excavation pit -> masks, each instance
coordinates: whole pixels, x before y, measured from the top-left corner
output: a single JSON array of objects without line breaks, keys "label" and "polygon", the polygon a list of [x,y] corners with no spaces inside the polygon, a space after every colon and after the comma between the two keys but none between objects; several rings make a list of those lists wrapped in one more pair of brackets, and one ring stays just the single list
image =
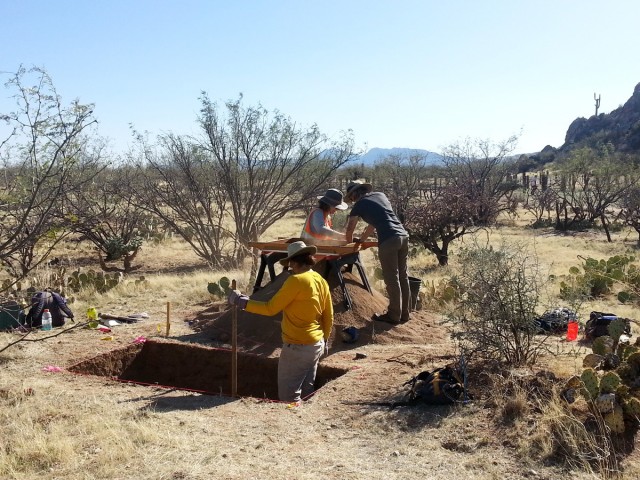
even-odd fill
[{"label": "excavation pit", "polygon": [[[120,381],[200,392],[207,394],[231,396],[231,366],[232,356],[230,350],[211,348],[198,345],[147,340],[145,343],[135,344],[100,355],[73,365],[68,370],[75,373],[108,377]],[[278,358],[267,358],[245,353],[237,352],[237,395],[264,399],[277,400],[277,374]],[[317,372],[316,390],[331,381],[345,374],[348,370],[319,364]]]}]

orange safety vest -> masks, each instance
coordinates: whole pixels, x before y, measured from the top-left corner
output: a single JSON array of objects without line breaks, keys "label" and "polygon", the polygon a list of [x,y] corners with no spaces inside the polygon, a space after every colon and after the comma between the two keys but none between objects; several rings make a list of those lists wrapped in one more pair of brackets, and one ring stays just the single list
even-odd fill
[{"label": "orange safety vest", "polygon": [[[306,233],[309,237],[318,240],[333,240],[333,237],[320,233],[312,231],[310,223],[311,216],[315,213],[316,210],[320,210],[319,208],[315,208],[309,215],[305,223],[303,230],[303,239]],[[332,222],[330,214],[328,212],[322,211],[324,219],[324,226],[332,229]]]}]

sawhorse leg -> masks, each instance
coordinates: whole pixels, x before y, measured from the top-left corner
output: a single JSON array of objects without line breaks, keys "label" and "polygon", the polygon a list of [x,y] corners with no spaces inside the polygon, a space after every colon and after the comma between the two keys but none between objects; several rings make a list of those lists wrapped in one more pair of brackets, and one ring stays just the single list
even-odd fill
[{"label": "sawhorse leg", "polygon": [[374,295],[373,294],[372,290],[368,281],[364,267],[360,261],[359,256],[358,259],[354,262],[362,280],[364,285],[370,294]]},{"label": "sawhorse leg", "polygon": [[261,288],[262,281],[264,276],[265,270],[268,269],[270,277],[270,281],[274,281],[276,277],[275,269],[274,267],[275,263],[284,258],[286,258],[287,254],[280,252],[273,252],[268,254],[264,254],[264,253],[260,255],[260,264],[253,291],[254,293]]},{"label": "sawhorse leg", "polygon": [[253,294],[260,289],[267,264],[267,254],[260,254],[260,264],[256,278],[255,285],[254,283]]},{"label": "sawhorse leg", "polygon": [[352,301],[348,292],[345,285],[344,278],[341,271],[341,265],[338,258],[337,260],[331,260],[327,263],[331,266],[331,268],[335,269],[342,292],[343,292],[345,309],[349,311],[352,307]]}]

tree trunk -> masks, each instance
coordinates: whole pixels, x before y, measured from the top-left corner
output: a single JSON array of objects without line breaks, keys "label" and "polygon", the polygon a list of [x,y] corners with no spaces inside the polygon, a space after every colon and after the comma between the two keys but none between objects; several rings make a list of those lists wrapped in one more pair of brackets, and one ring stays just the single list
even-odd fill
[{"label": "tree trunk", "polygon": [[600,218],[607,237],[607,240],[610,244],[612,241],[609,229],[607,224],[605,215],[602,213]]}]

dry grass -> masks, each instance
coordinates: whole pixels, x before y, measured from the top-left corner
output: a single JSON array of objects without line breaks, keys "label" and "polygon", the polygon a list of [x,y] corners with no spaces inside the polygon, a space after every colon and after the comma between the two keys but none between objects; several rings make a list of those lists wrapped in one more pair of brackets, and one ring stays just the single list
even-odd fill
[{"label": "dry grass", "polygon": [[[534,399],[541,413],[536,420],[530,435],[520,443],[521,448],[525,454],[542,461],[548,462],[552,461],[564,463],[570,468],[592,473],[599,478],[624,478],[617,455],[616,449],[600,415],[592,415],[580,414],[573,410],[568,410],[566,403],[556,394],[550,399]],[[587,419],[591,427],[586,426]]]},{"label": "dry grass", "polygon": [[[376,397],[397,391],[409,370],[400,373],[388,369],[399,365],[386,360],[422,351],[433,365],[444,352],[430,350],[428,345],[373,345],[362,349],[370,358],[298,410],[248,399],[233,401],[183,392],[113,383],[95,378],[42,372],[42,366],[50,364],[69,365],[78,360],[130,343],[136,335],[160,336],[166,302],[171,302],[173,314],[172,331],[177,338],[192,333],[185,323],[210,300],[206,284],[223,276],[237,279],[241,289],[249,291],[250,262],[235,272],[212,272],[177,238],[144,247],[139,257],[146,282],[135,284],[136,274],[103,296],[89,290],[78,293],[72,307],[80,320],[89,305],[114,314],[148,311],[151,320],[113,333],[111,341],[104,341],[92,331],[82,330],[42,342],[22,343],[0,354],[0,478],[31,479],[140,479],[269,478],[400,479],[418,477],[446,479],[456,476],[478,479],[519,478],[594,478],[608,473],[606,448],[555,396],[538,405],[523,385],[505,381],[488,404],[482,398],[470,405],[451,408],[380,408],[341,405],[345,393],[374,381],[364,397]],[[476,234],[479,238],[497,244],[501,239],[527,241],[549,272],[558,276],[580,262],[579,256],[601,258],[634,251],[635,238],[627,233],[614,234],[614,243],[608,244],[603,234],[585,233],[564,236],[524,228],[528,220],[521,216],[497,229]],[[561,378],[579,371],[586,348],[558,340],[548,346],[562,355],[544,355],[539,366],[553,371]],[[453,246],[450,267],[437,268],[434,256],[420,251],[410,259],[410,274],[436,284],[456,270],[456,251],[470,241]],[[96,253],[83,244],[65,247],[57,254],[70,269],[87,266]],[[299,213],[279,220],[262,239],[297,236],[305,217]],[[637,310],[608,299],[584,304],[583,316],[591,310],[609,310],[634,319]],[[630,456],[624,463],[626,478],[639,478],[640,461]],[[362,254],[371,280],[376,266],[375,252],[369,249]],[[550,284],[548,304],[560,306],[557,284]],[[562,455],[571,460],[562,468],[549,466]],[[340,359],[353,367],[352,352]],[[0,347],[13,336],[0,334]],[[375,368],[386,367],[384,375]]]}]

